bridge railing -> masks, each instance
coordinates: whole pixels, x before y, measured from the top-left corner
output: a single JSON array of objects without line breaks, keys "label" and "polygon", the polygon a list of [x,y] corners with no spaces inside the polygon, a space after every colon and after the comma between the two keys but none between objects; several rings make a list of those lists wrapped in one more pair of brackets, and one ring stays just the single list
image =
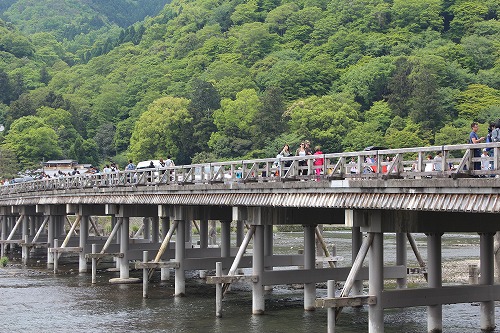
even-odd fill
[{"label": "bridge railing", "polygon": [[[238,182],[346,179],[350,178],[361,179],[380,178],[384,179],[393,178],[463,177],[492,177],[500,174],[499,154],[500,150],[500,143],[488,143],[486,144],[470,144],[408,148],[336,153],[317,155],[230,161],[136,170],[128,170],[117,172],[98,174],[83,174],[58,178],[43,179],[0,186],[0,195],[5,196],[20,193],[71,189],[176,184],[181,185]],[[488,148],[488,156],[478,157],[478,152]],[[439,152],[442,157],[434,158]]]}]

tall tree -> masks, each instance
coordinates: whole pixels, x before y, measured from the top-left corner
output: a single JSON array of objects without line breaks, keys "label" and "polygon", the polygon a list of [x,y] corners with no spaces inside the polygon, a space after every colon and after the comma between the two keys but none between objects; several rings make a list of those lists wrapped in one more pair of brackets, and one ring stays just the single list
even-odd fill
[{"label": "tall tree", "polygon": [[58,137],[55,131],[51,128],[39,118],[34,116],[27,116],[16,120],[12,124],[8,133],[5,137],[5,148],[13,151],[16,155],[23,169],[38,167],[41,161],[56,158],[62,157],[62,152],[58,145]]},{"label": "tall tree", "polygon": [[283,115],[286,109],[284,101],[280,89],[275,87],[269,87],[260,98],[261,102],[261,106],[258,110],[255,118],[256,130],[254,134],[254,149],[262,150],[266,143],[281,135],[283,133],[287,131],[288,127]]},{"label": "tall tree", "polygon": [[147,111],[143,113],[137,121],[134,128],[131,139],[131,144],[129,148],[129,154],[132,159],[136,161],[157,158],[164,158],[168,155],[172,155],[178,165],[188,163],[190,158],[184,150],[185,145],[188,145],[192,138],[185,136],[184,128],[191,125],[192,119],[188,113],[189,100],[182,98],[177,98],[168,96],[159,99],[150,104]]},{"label": "tall tree", "polygon": [[194,79],[191,83],[191,87],[192,91],[190,97],[191,102],[188,109],[190,114],[193,119],[193,148],[194,152],[199,152],[208,151],[208,142],[212,133],[217,129],[213,121],[213,112],[220,108],[220,97],[218,92],[212,84],[212,83],[198,79]]}]

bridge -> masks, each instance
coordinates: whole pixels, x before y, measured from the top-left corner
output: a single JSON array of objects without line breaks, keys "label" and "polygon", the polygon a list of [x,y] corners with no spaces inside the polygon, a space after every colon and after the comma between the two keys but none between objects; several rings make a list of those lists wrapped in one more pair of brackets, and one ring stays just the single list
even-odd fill
[{"label": "bridge", "polygon": [[[323,307],[328,310],[328,331],[334,332],[336,319],[344,306],[368,306],[368,333],[384,332],[384,309],[401,307],[428,306],[428,332],[442,332],[442,304],[477,302],[481,304],[480,328],[488,332],[495,328],[495,301],[500,299],[500,287],[495,284],[494,238],[500,227],[497,217],[500,212],[500,166],[498,162],[500,143],[424,147],[338,153],[311,156],[232,161],[125,171],[107,174],[87,174],[10,184],[0,188],[1,255],[14,246],[21,246],[24,261],[35,248],[47,248],[47,263],[57,271],[58,258],[62,253],[73,252],[78,256],[79,272],[88,272],[90,262],[94,282],[96,268],[103,256],[114,257],[120,277],[109,281],[113,283],[136,282],[130,275],[130,263],[143,270],[144,298],[151,275],[158,269],[162,280],[168,279],[172,268],[175,273],[175,295],[186,294],[185,271],[200,270],[202,277],[207,270],[216,269],[216,276],[207,277],[207,283],[217,284],[217,316],[222,316],[222,296],[232,282],[244,280],[252,285],[252,314],[265,313],[265,288],[281,284],[304,284],[304,309],[308,311]],[[474,285],[443,285],[441,242],[442,234],[451,232],[478,233],[480,237],[480,281]],[[352,235],[352,266],[339,267],[320,234],[322,225],[334,225],[350,228]],[[277,225],[298,225],[303,227],[303,253],[291,255],[273,253],[273,227]],[[426,288],[407,288],[407,242],[419,260],[428,282]],[[384,235],[388,233],[396,233],[396,265],[384,266]],[[427,240],[427,262],[422,261],[411,233],[425,233]],[[101,235],[93,216],[109,216],[112,228],[109,235]],[[129,235],[131,217],[143,217],[142,239]],[[215,219],[221,223],[220,247],[210,246],[209,241]],[[316,298],[316,283],[328,282],[328,298]],[[492,157],[475,157],[475,151],[489,148]],[[335,295],[334,281],[345,281],[341,294]],[[199,230],[199,245],[193,241],[193,223]],[[389,279],[396,280],[396,288],[388,288],[384,282]],[[240,275],[240,269],[248,267],[253,271],[250,275]],[[232,224],[236,225],[235,244],[231,244]],[[368,282],[368,293],[363,293],[363,280]],[[324,260],[329,266],[318,265],[318,260]],[[362,267],[367,256],[368,266]],[[426,157],[439,155],[430,161]]]}]

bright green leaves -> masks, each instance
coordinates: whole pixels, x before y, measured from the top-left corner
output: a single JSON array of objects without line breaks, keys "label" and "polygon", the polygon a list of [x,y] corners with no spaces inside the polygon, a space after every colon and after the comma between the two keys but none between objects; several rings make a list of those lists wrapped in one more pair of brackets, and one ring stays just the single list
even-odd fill
[{"label": "bright green leaves", "polygon": [[320,144],[325,152],[338,152],[343,150],[343,138],[353,127],[358,118],[358,111],[356,110],[355,103],[348,103],[340,101],[333,96],[327,95],[320,97],[310,97],[302,101],[298,101],[292,104],[287,111],[290,118],[290,127],[293,132],[304,139],[310,140],[314,146]]},{"label": "bright green leaves", "polygon": [[58,145],[58,137],[55,131],[41,119],[34,116],[28,116],[19,119],[13,122],[9,132],[5,137],[5,147],[14,152],[23,168],[30,168],[39,166],[43,159],[47,160],[62,157],[62,152]]},{"label": "bright green leaves", "polygon": [[189,115],[188,109],[189,101],[183,98],[177,98],[168,96],[159,99],[150,104],[147,111],[143,113],[137,121],[132,135],[129,150],[131,158],[136,161],[157,158],[166,158],[167,155],[172,155],[175,159],[185,146],[189,145],[189,137],[184,136],[186,126],[190,125],[192,119]]},{"label": "bright green leaves", "polygon": [[[494,107],[498,109],[500,108],[500,90],[495,89],[484,85],[476,84],[472,84],[464,91],[459,94],[457,107],[460,117],[472,120],[476,120],[482,111]],[[489,119],[492,121],[496,119]]]}]

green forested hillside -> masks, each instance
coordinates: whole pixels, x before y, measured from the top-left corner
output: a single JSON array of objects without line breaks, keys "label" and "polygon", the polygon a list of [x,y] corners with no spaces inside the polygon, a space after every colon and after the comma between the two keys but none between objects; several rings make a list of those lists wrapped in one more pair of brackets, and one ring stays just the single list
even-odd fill
[{"label": "green forested hillside", "polygon": [[321,144],[324,152],[362,149],[369,145],[385,145],[393,148],[434,144],[465,143],[471,121],[480,121],[482,135],[486,130],[486,123],[500,118],[500,4],[495,0],[311,0],[307,1],[253,0],[175,0],[155,16],[122,30],[105,46],[93,53],[75,55],[89,40],[85,33],[69,43],[59,39],[60,30],[22,33],[14,23],[0,25],[0,84],[0,120],[7,128],[2,137],[2,150],[12,152],[23,165],[57,157],[76,158],[81,162],[102,163],[111,159],[122,163],[129,157],[137,161],[172,154],[177,163],[241,157],[271,157],[286,142],[295,149],[299,140],[310,139],[314,145]]}]

